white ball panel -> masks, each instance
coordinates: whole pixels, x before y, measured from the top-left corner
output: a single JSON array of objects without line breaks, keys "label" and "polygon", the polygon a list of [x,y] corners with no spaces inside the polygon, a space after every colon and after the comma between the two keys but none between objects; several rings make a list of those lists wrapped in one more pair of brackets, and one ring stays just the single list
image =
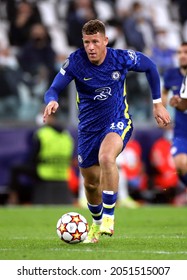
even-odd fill
[{"label": "white ball panel", "polygon": [[57,229],[57,234],[60,239],[61,239],[61,234],[60,230]]},{"label": "white ball panel", "polygon": [[70,233],[66,232],[65,231],[62,235],[63,240],[67,242],[70,242],[72,239],[72,237]]},{"label": "white ball panel", "polygon": [[68,223],[66,227],[66,229],[69,231],[67,232],[74,233],[75,233],[77,229],[77,227],[76,223],[72,222],[74,223]]},{"label": "white ball panel", "polygon": [[86,218],[84,216],[80,215],[79,215],[81,220],[86,224],[87,222]]},{"label": "white ball panel", "polygon": [[79,243],[81,241],[77,239],[73,240],[69,243],[72,244]]},{"label": "white ball panel", "polygon": [[78,227],[78,231],[81,232],[81,233],[86,231],[86,224],[83,222],[79,222]]},{"label": "white ball panel", "polygon": [[61,219],[62,221],[62,223],[69,223],[71,220],[72,219],[70,215],[67,214],[61,217],[63,218]]},{"label": "white ball panel", "polygon": [[84,232],[81,236],[81,241],[84,241],[86,238],[88,234],[88,232]]},{"label": "white ball panel", "polygon": [[69,212],[68,214],[72,216],[74,216],[81,215],[79,213],[75,212]]}]

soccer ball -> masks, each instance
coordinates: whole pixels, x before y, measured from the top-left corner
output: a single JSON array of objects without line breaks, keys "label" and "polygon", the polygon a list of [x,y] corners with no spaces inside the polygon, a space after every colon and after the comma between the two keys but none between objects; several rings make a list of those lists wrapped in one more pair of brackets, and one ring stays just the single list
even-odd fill
[{"label": "soccer ball", "polygon": [[88,224],[86,218],[80,214],[75,212],[70,212],[65,214],[58,220],[56,228],[57,230],[57,234],[60,239],[68,243],[78,243],[83,241],[87,237],[88,231]]}]

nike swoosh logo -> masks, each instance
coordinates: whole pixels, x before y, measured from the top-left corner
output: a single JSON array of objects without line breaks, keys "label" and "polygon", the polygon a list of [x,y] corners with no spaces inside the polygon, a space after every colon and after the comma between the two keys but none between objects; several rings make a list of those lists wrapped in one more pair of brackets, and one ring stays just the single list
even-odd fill
[{"label": "nike swoosh logo", "polygon": [[91,78],[84,78],[84,81],[87,81],[93,79]]}]

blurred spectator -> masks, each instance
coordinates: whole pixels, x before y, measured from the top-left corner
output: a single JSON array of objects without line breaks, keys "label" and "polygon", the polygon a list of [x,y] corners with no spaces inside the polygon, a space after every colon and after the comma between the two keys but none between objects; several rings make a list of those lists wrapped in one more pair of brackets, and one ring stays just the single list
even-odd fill
[{"label": "blurred spectator", "polygon": [[26,44],[29,38],[30,30],[33,24],[41,22],[41,18],[38,9],[36,5],[26,1],[15,2],[14,0],[10,0],[8,1],[7,2],[7,16],[10,23],[9,32],[9,36],[10,44],[16,47],[21,47],[25,44]]},{"label": "blurred spectator", "polygon": [[[128,18],[130,15],[131,9],[131,5],[132,5],[137,2],[143,7],[142,12],[143,10],[144,17],[149,20],[149,24],[150,23],[153,25],[154,29],[163,29],[167,28],[168,30],[168,40],[170,43],[171,48],[176,47],[180,44],[181,29],[178,21],[174,19],[171,13],[171,4],[169,0],[163,0],[158,2],[157,0],[149,0],[151,1],[143,0],[136,1],[128,0],[116,0],[116,4],[115,5],[117,13],[119,16],[119,18]],[[145,30],[145,26],[144,24],[144,30],[145,34],[146,34]],[[150,38],[150,35],[147,37]],[[134,30],[134,26],[133,29],[131,30]]]},{"label": "blurred spectator", "polygon": [[108,47],[112,47],[118,49],[125,49],[127,48],[127,44],[125,35],[123,31],[122,24],[121,20],[116,18],[112,18],[107,21],[106,22],[106,30],[109,41],[108,43]]},{"label": "blurred spectator", "polygon": [[69,177],[69,171],[71,166],[74,146],[74,141],[70,133],[61,126],[56,119],[57,115],[52,115],[47,119],[47,123],[44,126],[40,127],[35,131],[30,139],[29,139],[31,147],[27,162],[12,167],[10,175],[10,180],[9,187],[10,193],[8,202],[11,204],[26,203],[42,203],[47,204],[54,203],[70,203],[73,201],[73,197],[69,189],[68,183]]},{"label": "blurred spectator", "polygon": [[[121,164],[120,162],[121,169],[122,173],[123,171],[123,176],[125,176],[127,181],[128,191],[129,196],[135,199],[134,204],[134,206],[138,207],[138,203],[135,201],[139,201],[144,202],[144,192],[147,188],[148,178],[146,174],[144,164],[142,158],[142,149],[140,143],[134,138],[128,142],[128,143],[125,149],[121,154]],[[124,199],[124,203],[126,202]]]},{"label": "blurred spectator", "polygon": [[[143,125],[144,121],[148,121],[151,120],[152,116],[152,111],[151,113],[152,107],[152,102],[150,97],[148,85],[146,79],[146,77],[141,73],[137,73],[129,72],[127,76],[127,80],[126,84],[128,95],[127,94],[127,99],[129,106],[129,110],[131,114],[132,114],[135,121],[142,125]],[[139,96],[139,102],[137,99],[137,92]]]},{"label": "blurred spectator", "polygon": [[51,42],[50,37],[47,30],[45,26],[41,24],[34,24],[30,30],[30,34],[29,38],[27,42],[21,49],[18,55],[18,59],[21,67],[24,72],[24,79],[27,84],[31,87],[31,93],[37,96],[42,96],[44,91],[46,90],[53,79],[56,73],[55,66],[56,58],[56,54],[51,46]]},{"label": "blurred spectator", "polygon": [[150,161],[152,169],[151,181],[152,189],[155,194],[153,200],[154,203],[168,203],[173,204],[175,200],[177,195],[181,194],[184,190],[179,184],[179,177],[178,177],[173,158],[170,152],[171,146],[172,130],[167,128],[162,138],[156,140],[152,146],[150,153]]},{"label": "blurred spectator", "polygon": [[18,87],[21,80],[21,70],[19,64],[10,47],[8,46],[3,46],[3,42],[1,45],[1,39],[0,41],[0,114],[1,116],[5,116],[8,111],[8,117],[13,117],[17,116],[18,111],[17,109],[19,106],[19,94]]},{"label": "blurred spectator", "polygon": [[187,19],[187,1],[185,0],[171,0],[171,2],[177,5],[178,9],[179,17],[178,17],[181,24],[183,26]]},{"label": "blurred spectator", "polygon": [[[122,30],[121,26],[121,22],[116,19],[113,5],[109,1],[105,1],[97,0],[96,1],[90,0],[72,0],[68,2],[67,8],[66,23],[66,31],[68,39],[69,45],[77,48],[82,46],[82,36],[81,31],[83,24],[87,21],[91,19],[98,18],[102,20],[106,23],[107,33],[109,36],[109,46],[114,46],[115,42],[120,47],[124,48],[125,43],[125,39]],[[119,40],[121,42],[118,44]]]},{"label": "blurred spectator", "polygon": [[154,34],[155,32],[153,23],[151,19],[152,18],[147,17],[145,11],[144,6],[139,2],[134,2],[131,7],[130,12],[128,15],[122,18],[123,22],[123,28],[127,42],[128,46],[129,46],[139,51],[144,51],[144,52],[152,46],[154,41]]},{"label": "blurred spectator", "polygon": [[170,42],[168,37],[168,33],[166,29],[158,29],[156,32],[155,44],[150,48],[150,52],[148,53],[151,59],[154,61],[158,68],[158,70],[161,76],[162,76],[164,72],[170,68],[175,67],[176,65],[176,56],[177,50],[171,47]]},{"label": "blurred spectator", "polygon": [[58,68],[58,63],[61,64],[65,61],[66,57],[68,57],[72,50],[73,52],[74,50],[68,44],[66,32],[66,24],[65,17],[67,8],[67,4],[70,0],[60,0],[56,1],[52,0],[44,1],[37,1],[35,0],[36,3],[39,11],[41,15],[42,22],[46,27],[48,30],[51,39],[51,43],[52,47],[57,54],[58,56],[57,66]]},{"label": "blurred spectator", "polygon": [[142,186],[141,174],[143,170],[142,168],[143,164],[141,158],[141,149],[140,145],[135,139],[131,139],[126,146],[126,147],[122,152],[117,158],[117,163],[119,171],[119,181],[118,200],[118,204],[125,207],[134,209],[135,208],[139,207],[139,203],[131,197],[131,193],[134,193],[131,189],[131,183],[136,181],[135,186],[136,184],[135,189],[136,189],[140,190]]},{"label": "blurred spectator", "polygon": [[74,46],[78,48],[83,46],[82,41],[82,35],[81,31],[83,26],[85,22],[92,19],[97,18],[97,14],[93,0],[70,0],[68,4],[67,14],[66,17],[67,31],[68,41],[70,46]]},{"label": "blurred spectator", "polygon": [[185,0],[171,0],[171,1],[177,8],[176,10],[175,8],[175,13],[177,13],[177,18],[181,26],[181,33],[182,39],[183,41],[187,41],[187,1]]}]

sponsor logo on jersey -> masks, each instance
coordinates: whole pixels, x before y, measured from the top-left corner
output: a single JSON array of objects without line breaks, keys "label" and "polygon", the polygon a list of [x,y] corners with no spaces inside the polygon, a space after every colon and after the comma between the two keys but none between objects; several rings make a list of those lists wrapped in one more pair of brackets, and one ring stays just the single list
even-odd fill
[{"label": "sponsor logo on jersey", "polygon": [[122,76],[121,75],[119,71],[114,71],[111,76],[113,80],[120,80],[118,79]]},{"label": "sponsor logo on jersey", "polygon": [[98,100],[102,101],[108,99],[109,96],[112,96],[111,92],[111,88],[109,87],[102,87],[104,88],[100,88],[94,91],[98,94],[94,97],[94,100]]},{"label": "sponsor logo on jersey", "polygon": [[137,56],[134,50],[128,50],[127,52],[131,60],[134,60],[136,63],[137,59]]}]

